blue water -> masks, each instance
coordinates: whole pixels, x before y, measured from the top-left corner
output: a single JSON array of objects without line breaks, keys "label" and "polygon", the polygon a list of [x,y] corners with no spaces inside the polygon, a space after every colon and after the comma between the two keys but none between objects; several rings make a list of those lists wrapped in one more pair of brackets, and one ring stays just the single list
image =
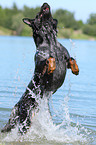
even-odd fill
[{"label": "blue water", "polygon": [[[62,87],[50,98],[49,103],[51,115],[48,113],[48,109],[46,100],[47,99],[43,100],[41,110],[39,114],[35,117],[33,121],[33,125],[28,134],[24,137],[19,137],[15,128],[12,133],[6,134],[0,134],[0,144],[24,144],[30,144],[34,145],[39,144],[50,145],[48,144],[57,145],[59,144],[64,145],[77,145],[82,144],[87,145],[85,144],[91,145],[96,144],[96,41],[61,39],[57,40],[64,45],[68,50],[71,56],[76,58],[80,71],[79,76],[76,76],[71,73],[71,70],[68,70],[65,81]],[[20,98],[24,92],[26,87],[31,79],[33,75],[34,71],[34,56],[36,49],[33,39],[30,37],[18,37],[0,36],[0,130],[8,120],[11,112],[11,110]]]}]

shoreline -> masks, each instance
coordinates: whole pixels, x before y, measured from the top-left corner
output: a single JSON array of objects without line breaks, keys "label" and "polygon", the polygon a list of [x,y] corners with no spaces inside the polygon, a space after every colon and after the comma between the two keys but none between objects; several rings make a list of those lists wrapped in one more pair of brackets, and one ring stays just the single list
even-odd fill
[{"label": "shoreline", "polygon": [[[70,29],[65,28],[63,29],[58,29],[57,38],[60,39],[58,38],[63,39],[71,39],[82,40],[86,40],[95,41],[96,39],[96,37],[92,36],[86,35],[84,33],[83,34],[81,30],[73,30],[69,28]],[[26,37],[32,37],[32,30],[31,33],[28,35],[25,34],[25,36],[23,32],[23,35],[15,35],[16,33],[16,31],[14,31],[7,29],[3,27],[0,27],[0,36],[19,36],[23,37],[21,36]]]},{"label": "shoreline", "polygon": [[[81,39],[69,38],[64,38],[60,37],[62,38],[58,37],[57,38],[58,39],[62,39],[69,40],[73,40],[77,41],[75,40],[79,41],[77,40],[84,41],[96,41],[96,39]],[[30,39],[34,37],[32,36],[25,36],[13,35],[0,35],[0,37],[16,37],[23,38],[21,37],[30,38]]]}]

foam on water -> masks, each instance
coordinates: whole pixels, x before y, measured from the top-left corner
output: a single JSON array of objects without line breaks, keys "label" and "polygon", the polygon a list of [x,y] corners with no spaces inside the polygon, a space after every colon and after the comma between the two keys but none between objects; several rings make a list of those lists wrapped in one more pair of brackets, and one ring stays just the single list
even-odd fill
[{"label": "foam on water", "polygon": [[63,110],[65,115],[62,114],[63,118],[63,121],[59,124],[55,124],[52,119],[52,115],[51,117],[49,110],[48,101],[46,97],[43,98],[45,99],[40,100],[39,112],[35,114],[35,115],[32,121],[32,125],[27,133],[24,135],[23,136],[18,133],[18,127],[17,127],[11,131],[11,132],[6,135],[2,141],[5,142],[35,142],[44,143],[44,141],[48,142],[63,143],[79,143],[79,142],[83,144],[84,142],[86,145],[86,141],[88,144],[88,137],[87,139],[88,132],[85,128],[79,125],[79,123],[73,126],[72,124],[72,120],[71,120],[69,115],[68,106],[66,104],[68,100],[68,96],[66,96],[62,105]]}]

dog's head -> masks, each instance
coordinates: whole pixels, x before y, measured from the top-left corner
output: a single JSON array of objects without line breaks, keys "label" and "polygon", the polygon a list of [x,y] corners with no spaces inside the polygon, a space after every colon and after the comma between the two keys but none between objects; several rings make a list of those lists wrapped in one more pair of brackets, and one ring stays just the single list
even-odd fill
[{"label": "dog's head", "polygon": [[47,20],[51,18],[52,18],[50,10],[50,6],[46,3],[44,3],[41,7],[41,9],[39,13],[38,17],[41,18],[42,21]]},{"label": "dog's head", "polygon": [[37,23],[41,23],[39,22],[45,21],[49,19],[53,19],[52,18],[50,10],[50,6],[46,3],[44,3],[41,7],[41,9],[39,13],[37,14],[35,19],[31,19],[25,18],[24,17],[23,22],[33,28],[34,22]]},{"label": "dog's head", "polygon": [[33,36],[36,44],[38,47],[39,42],[40,44],[44,41],[43,40],[44,35],[43,37],[41,31],[44,26],[46,30],[46,27],[49,27],[50,24],[50,28],[53,32],[53,29],[56,33],[57,31],[57,23],[58,23],[56,19],[53,19],[51,14],[50,7],[47,3],[44,3],[41,7],[40,12],[36,15],[35,19],[24,18],[23,21],[23,22],[29,26],[33,29]]},{"label": "dog's head", "polygon": [[33,30],[37,28],[37,29],[41,27],[43,22],[44,24],[47,20],[47,23],[49,21],[53,23],[53,28],[56,28],[57,26],[57,20],[52,18],[51,11],[50,10],[50,6],[46,3],[44,3],[41,7],[40,12],[36,15],[35,19],[23,18],[23,22],[31,27]]}]

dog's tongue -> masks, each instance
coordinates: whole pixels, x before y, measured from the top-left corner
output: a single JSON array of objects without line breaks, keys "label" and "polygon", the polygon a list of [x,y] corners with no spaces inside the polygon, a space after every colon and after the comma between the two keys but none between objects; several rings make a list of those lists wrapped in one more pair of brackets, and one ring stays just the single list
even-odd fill
[{"label": "dog's tongue", "polygon": [[49,11],[49,8],[45,8],[47,9],[43,9],[43,11]]},{"label": "dog's tongue", "polygon": [[49,8],[46,8],[46,10],[49,10]]}]

